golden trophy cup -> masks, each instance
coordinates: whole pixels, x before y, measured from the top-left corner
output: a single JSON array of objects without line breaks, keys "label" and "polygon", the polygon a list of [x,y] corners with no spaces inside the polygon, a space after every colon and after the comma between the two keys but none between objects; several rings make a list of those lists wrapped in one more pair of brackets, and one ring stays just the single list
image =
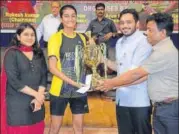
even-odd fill
[{"label": "golden trophy cup", "polygon": [[[97,86],[97,80],[103,79],[97,72],[97,67],[102,61],[102,57],[103,59],[106,58],[106,45],[103,43],[99,45],[87,45],[83,50],[83,56],[84,64],[85,64],[92,69],[92,85],[91,83],[92,88]],[[104,74],[105,76],[103,77],[107,78],[107,67],[105,63],[104,64],[104,72],[105,70]]]}]

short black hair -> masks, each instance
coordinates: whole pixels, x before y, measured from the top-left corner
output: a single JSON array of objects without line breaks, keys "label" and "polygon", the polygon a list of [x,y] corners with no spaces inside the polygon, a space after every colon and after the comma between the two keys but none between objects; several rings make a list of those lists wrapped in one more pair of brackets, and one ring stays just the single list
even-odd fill
[{"label": "short black hair", "polygon": [[172,16],[166,13],[155,13],[151,15],[147,18],[146,23],[148,23],[150,21],[155,21],[156,24],[158,29],[160,30],[165,29],[166,31],[167,36],[170,36],[172,34],[174,26],[174,24]]},{"label": "short black hair", "polygon": [[105,4],[101,3],[97,3],[95,7],[96,10],[98,7],[103,7],[105,10]]},{"label": "short black hair", "polygon": [[120,18],[121,20],[121,17],[125,14],[132,14],[135,21],[135,22],[139,21],[139,16],[136,10],[134,9],[124,9],[124,10],[120,12],[119,20]]}]

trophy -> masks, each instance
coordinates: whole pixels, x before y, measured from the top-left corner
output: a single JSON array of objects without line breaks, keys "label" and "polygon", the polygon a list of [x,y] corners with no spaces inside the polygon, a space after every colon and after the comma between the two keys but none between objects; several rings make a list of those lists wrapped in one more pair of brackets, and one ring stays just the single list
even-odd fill
[{"label": "trophy", "polygon": [[[97,67],[101,62],[102,58],[104,58],[105,60],[106,56],[106,46],[103,42],[102,44],[96,45],[87,45],[83,50],[83,60],[84,64],[85,64],[92,69],[92,87],[96,87],[97,85],[97,80],[103,79],[97,72]],[[105,62],[104,65],[104,77],[107,78],[107,67]]]},{"label": "trophy", "polygon": [[75,67],[74,66],[75,71],[77,80],[77,84],[78,83],[82,82],[80,80],[81,75],[84,70],[83,54],[83,47],[80,45],[76,45],[75,50],[75,65],[74,63]]},{"label": "trophy", "polygon": [[91,37],[91,31],[86,31],[85,34],[88,38],[89,40]]},{"label": "trophy", "polygon": [[[101,63],[102,59],[106,59],[106,44],[104,43],[100,43],[102,44],[93,44],[89,45],[89,44],[84,47],[83,47],[80,45],[76,45],[75,52],[75,70],[78,84],[79,82],[80,84],[80,77],[81,71],[79,70],[84,70],[85,64],[92,69],[92,80],[91,85],[92,87],[96,87],[97,85],[97,80],[103,79],[103,77],[102,77],[98,74],[97,69],[98,65]],[[104,60],[104,77],[107,78],[107,69],[106,60]],[[88,31],[84,34],[90,39],[91,37],[91,31]]]}]

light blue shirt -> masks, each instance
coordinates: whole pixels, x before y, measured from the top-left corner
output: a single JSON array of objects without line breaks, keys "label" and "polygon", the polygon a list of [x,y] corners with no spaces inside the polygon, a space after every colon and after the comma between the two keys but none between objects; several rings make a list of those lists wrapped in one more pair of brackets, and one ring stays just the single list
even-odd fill
[{"label": "light blue shirt", "polygon": [[[146,38],[141,31],[138,30],[130,36],[126,37],[126,36],[121,37],[117,42],[116,47],[116,56],[117,70],[117,74],[119,75],[131,69],[133,69],[140,66],[145,59],[151,54],[152,50],[152,46],[148,43]],[[126,87],[123,87],[117,88],[116,95],[116,104],[121,106],[132,107],[143,107],[150,106],[150,100],[148,95],[147,86],[147,81],[145,81],[139,84]]]},{"label": "light blue shirt", "polygon": [[38,43],[43,35],[43,40],[47,42],[48,42],[49,39],[51,35],[57,32],[58,30],[58,28],[60,24],[60,15],[56,16],[56,17],[52,14],[48,14],[50,15],[46,15],[43,19],[39,26],[38,26],[36,31],[37,33]]}]

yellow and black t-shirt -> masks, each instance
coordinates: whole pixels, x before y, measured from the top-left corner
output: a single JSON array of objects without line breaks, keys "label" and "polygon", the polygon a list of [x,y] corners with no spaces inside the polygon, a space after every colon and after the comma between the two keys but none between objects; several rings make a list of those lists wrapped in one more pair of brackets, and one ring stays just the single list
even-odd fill
[{"label": "yellow and black t-shirt", "polygon": [[[48,57],[51,56],[55,56],[57,59],[57,68],[70,78],[74,80],[75,82],[77,79],[75,69],[75,51],[76,45],[81,45],[82,47],[86,45],[86,42],[84,36],[80,34],[76,34],[75,32],[74,36],[69,36],[64,33],[63,30],[62,30],[52,35],[48,43]],[[55,96],[59,96],[69,98],[73,98],[83,96],[87,94],[81,94],[76,92],[77,88],[65,82],[64,82],[58,77],[54,75],[52,79],[52,82],[50,90],[50,94],[51,94]],[[81,82],[84,82],[85,75],[83,70],[80,76]]]}]

